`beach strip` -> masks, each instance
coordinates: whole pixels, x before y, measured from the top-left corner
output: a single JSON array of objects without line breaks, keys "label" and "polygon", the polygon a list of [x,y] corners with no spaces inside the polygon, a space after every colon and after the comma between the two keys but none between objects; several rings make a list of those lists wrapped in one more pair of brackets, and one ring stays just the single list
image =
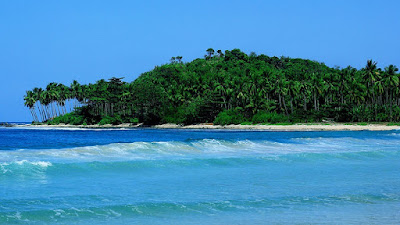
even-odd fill
[{"label": "beach strip", "polygon": [[88,128],[92,129],[101,128],[144,128],[167,129],[216,129],[239,130],[254,130],[277,131],[361,131],[365,130],[370,131],[377,131],[396,130],[400,129],[400,126],[395,125],[393,126],[389,126],[386,124],[368,124],[364,125],[352,124],[337,123],[327,124],[304,124],[282,125],[228,125],[220,126],[222,125],[204,124],[187,125],[169,124],[165,124],[149,126],[144,126],[141,124],[134,125],[125,123],[127,124],[113,125],[70,125],[66,124],[52,125],[16,125],[13,127],[24,128],[69,128]]}]

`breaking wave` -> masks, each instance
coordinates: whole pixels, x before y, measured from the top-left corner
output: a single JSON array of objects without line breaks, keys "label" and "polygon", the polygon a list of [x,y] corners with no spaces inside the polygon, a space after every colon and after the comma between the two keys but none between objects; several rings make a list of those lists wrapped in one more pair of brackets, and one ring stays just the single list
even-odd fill
[{"label": "breaking wave", "polygon": [[[230,141],[213,139],[191,140],[187,141],[155,142],[113,143],[114,144],[81,147],[61,149],[43,149],[39,150],[25,149],[9,151],[0,151],[0,174],[35,172],[42,172],[48,169],[55,170],[84,170],[87,166],[87,170],[98,169],[134,169],[152,167],[185,166],[235,165],[256,163],[277,162],[316,161],[337,159],[344,160],[385,158],[386,157],[400,157],[400,152],[397,148],[397,142],[385,143],[374,140],[364,140],[349,138],[298,138],[286,143],[266,141],[252,141],[248,140],[238,141]],[[379,145],[379,148],[374,148],[373,145]]]}]

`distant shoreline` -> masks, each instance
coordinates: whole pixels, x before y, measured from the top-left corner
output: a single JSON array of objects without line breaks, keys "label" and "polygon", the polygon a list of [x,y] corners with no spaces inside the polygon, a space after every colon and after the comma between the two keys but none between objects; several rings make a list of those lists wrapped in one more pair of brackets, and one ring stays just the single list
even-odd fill
[{"label": "distant shoreline", "polygon": [[149,126],[142,126],[141,124],[135,125],[130,124],[110,125],[68,125],[64,124],[54,125],[33,125],[29,124],[23,125],[13,125],[13,127],[26,128],[64,128],[68,129],[71,128],[96,129],[100,128],[104,129],[111,128],[143,128],[166,129],[201,129],[208,130],[206,129],[215,130],[248,130],[271,131],[361,131],[365,130],[370,131],[376,131],[395,130],[400,129],[400,126],[389,126],[385,124],[368,124],[364,125],[339,123],[325,124],[314,123],[310,124],[304,124],[282,125],[225,125],[225,126],[209,124],[182,125],[172,124],[165,124]]}]

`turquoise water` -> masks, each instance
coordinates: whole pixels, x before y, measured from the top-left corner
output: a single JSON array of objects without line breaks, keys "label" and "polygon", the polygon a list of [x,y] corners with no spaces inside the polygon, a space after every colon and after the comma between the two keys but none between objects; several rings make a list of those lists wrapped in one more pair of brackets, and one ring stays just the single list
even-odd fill
[{"label": "turquoise water", "polygon": [[0,128],[0,224],[302,224],[400,224],[400,131],[373,132],[265,132],[231,131],[167,130],[144,129],[132,130],[84,130]]}]

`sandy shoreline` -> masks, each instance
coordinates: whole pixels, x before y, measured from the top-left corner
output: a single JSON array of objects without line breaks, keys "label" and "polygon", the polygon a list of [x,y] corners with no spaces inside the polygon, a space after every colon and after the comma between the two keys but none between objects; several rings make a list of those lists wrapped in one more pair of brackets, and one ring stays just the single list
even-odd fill
[{"label": "sandy shoreline", "polygon": [[205,124],[188,125],[184,126],[175,124],[165,124],[145,127],[140,124],[138,125],[127,124],[113,125],[67,125],[63,124],[57,125],[16,125],[13,127],[28,128],[67,128],[65,129],[74,128],[81,128],[96,129],[101,128],[105,129],[110,128],[123,128],[127,129],[132,128],[144,128],[167,129],[219,129],[242,130],[254,130],[277,131],[361,131],[363,130],[376,131],[395,130],[400,129],[400,126],[388,126],[385,124],[375,124],[361,125],[353,124],[334,123],[330,124],[305,124],[283,125],[229,125],[223,126],[219,125]]},{"label": "sandy shoreline", "polygon": [[207,124],[181,126],[173,124],[154,125],[155,128],[174,129],[174,128],[183,129],[219,129],[250,130],[260,130],[283,131],[347,131],[358,131],[367,130],[374,131],[395,130],[400,129],[400,126],[388,126],[384,124],[355,125],[335,124],[328,125],[324,124],[305,124],[283,125],[228,125],[224,126],[216,125],[205,125]]}]

